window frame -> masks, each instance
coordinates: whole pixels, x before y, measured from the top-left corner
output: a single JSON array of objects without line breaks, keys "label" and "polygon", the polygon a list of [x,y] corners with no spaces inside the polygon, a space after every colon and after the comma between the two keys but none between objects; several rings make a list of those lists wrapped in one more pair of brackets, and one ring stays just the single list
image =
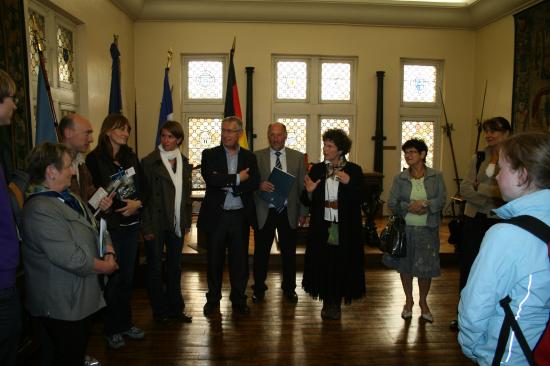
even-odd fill
[{"label": "window frame", "polygon": [[[25,29],[28,48],[27,56],[28,58],[28,69],[31,97],[31,114],[33,129],[35,132],[37,97],[38,74],[34,75],[32,68],[31,55],[30,51],[33,46],[31,42],[31,36],[29,32],[30,24],[30,9],[44,17],[44,41],[47,47],[44,53],[44,57],[46,61],[46,70],[48,78],[56,116],[59,121],[65,111],[71,111],[76,113],[79,109],[80,103],[80,97],[79,82],[80,78],[79,61],[80,49],[78,33],[78,24],[59,12],[55,9],[39,2],[30,0],[25,8]],[[57,57],[57,30],[58,26],[62,26],[72,32],[73,50],[74,79],[73,83],[68,83],[60,81],[59,74],[59,67]]]},{"label": "window frame", "polygon": [[[319,104],[352,104],[356,102],[356,98],[355,94],[356,88],[356,70],[357,62],[353,62],[353,60],[348,60],[343,58],[329,57],[320,57],[319,62],[318,74],[319,86],[319,91],[318,96],[319,100]],[[350,100],[326,100],[322,99],[322,63],[345,63],[350,64]]]},{"label": "window frame", "polygon": [[[306,151],[311,161],[316,160],[322,154],[321,145],[321,118],[348,118],[350,122],[350,136],[356,136],[357,105],[356,98],[358,56],[353,56],[297,55],[272,54],[272,81],[273,85],[272,92],[272,120],[275,121],[279,118],[306,118]],[[310,68],[308,72],[308,101],[298,100],[277,99],[277,75],[276,62],[285,60],[293,61],[298,60],[303,61],[307,60]],[[321,92],[322,62],[338,62],[351,64],[350,87],[350,101],[321,101]],[[353,144],[350,153],[351,157],[355,155],[356,144]]]},{"label": "window frame", "polygon": [[[229,61],[227,55],[218,53],[212,54],[205,53],[203,54],[181,54],[181,77],[182,105],[187,105],[191,106],[196,105],[209,105],[213,106],[224,105],[227,80],[227,70]],[[222,97],[219,99],[209,98],[193,99],[189,98],[188,75],[188,63],[191,61],[216,61],[222,63]]]},{"label": "window frame", "polygon": [[[444,74],[444,61],[436,59],[423,59],[401,58],[400,63],[400,72],[401,76],[400,83],[400,94],[399,123],[397,141],[399,141],[399,156],[398,165],[401,169],[401,159],[402,155],[401,146],[402,138],[403,134],[402,125],[404,121],[434,121],[434,144],[432,153],[434,158],[432,168],[439,169],[442,163],[440,158],[439,161],[436,157],[440,156],[442,132],[441,131],[441,119],[442,107],[440,91],[442,89]],[[436,67],[436,102],[403,102],[404,84],[404,65],[424,65]]]}]

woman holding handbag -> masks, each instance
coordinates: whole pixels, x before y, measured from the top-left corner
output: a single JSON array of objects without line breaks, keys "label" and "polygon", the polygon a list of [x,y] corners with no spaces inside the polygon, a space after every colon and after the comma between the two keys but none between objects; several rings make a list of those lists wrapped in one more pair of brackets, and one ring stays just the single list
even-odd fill
[{"label": "woman holding handbag", "polygon": [[395,266],[400,275],[406,301],[401,314],[402,318],[406,320],[412,318],[414,301],[412,295],[413,277],[418,277],[419,293],[419,303],[421,310],[421,318],[426,321],[433,322],[433,318],[427,303],[427,297],[430,287],[432,278],[440,275],[439,248],[439,226],[441,219],[441,212],[445,205],[446,197],[446,189],[441,172],[427,167],[425,161],[428,149],[424,141],[419,139],[412,139],[405,142],[402,148],[408,168],[394,178],[388,201],[388,206],[392,213],[403,217],[406,223],[405,232],[407,245],[406,252],[406,257],[397,259]]}]

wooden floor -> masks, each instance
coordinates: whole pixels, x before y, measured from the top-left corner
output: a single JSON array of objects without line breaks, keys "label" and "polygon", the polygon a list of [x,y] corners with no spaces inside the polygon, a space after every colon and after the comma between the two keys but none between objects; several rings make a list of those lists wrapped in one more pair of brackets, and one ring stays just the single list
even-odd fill
[{"label": "wooden floor", "polygon": [[[265,303],[258,305],[250,303],[251,313],[248,317],[233,315],[228,297],[228,277],[224,276],[224,288],[221,306],[222,316],[214,319],[206,319],[202,313],[207,287],[205,266],[196,264],[184,264],[182,287],[187,312],[194,316],[192,324],[175,324],[160,326],[153,322],[146,291],[138,288],[134,291],[133,307],[135,324],[148,332],[142,341],[128,341],[126,347],[115,351],[108,348],[102,336],[102,324],[98,322],[94,326],[88,353],[99,359],[103,365],[350,365],[473,365],[462,355],[456,340],[457,334],[449,330],[449,322],[456,316],[458,271],[456,267],[442,268],[442,276],[434,279],[428,300],[435,320],[433,324],[427,324],[419,319],[420,309],[415,303],[413,320],[405,321],[400,318],[404,297],[398,274],[382,267],[366,268],[367,296],[362,300],[343,307],[342,319],[338,321],[324,321],[320,318],[321,302],[311,299],[298,287],[299,302],[296,306],[282,300],[282,293],[279,289],[281,277],[277,271],[270,271]],[[300,284],[302,275],[300,271],[297,279]],[[415,283],[415,299],[419,298]]]}]

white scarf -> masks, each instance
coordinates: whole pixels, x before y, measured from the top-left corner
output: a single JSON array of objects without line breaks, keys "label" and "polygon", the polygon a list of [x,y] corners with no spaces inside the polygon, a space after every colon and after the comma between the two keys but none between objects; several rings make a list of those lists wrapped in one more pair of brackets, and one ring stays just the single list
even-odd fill
[{"label": "white scarf", "polygon": [[[177,236],[181,238],[182,236],[182,231],[180,225],[180,212],[182,197],[182,174],[183,170],[182,157],[180,152],[177,148],[171,151],[165,151],[160,143],[158,147],[161,159],[173,183],[175,188],[174,211],[174,231]],[[176,159],[176,172],[174,173],[172,166],[168,160]]]}]

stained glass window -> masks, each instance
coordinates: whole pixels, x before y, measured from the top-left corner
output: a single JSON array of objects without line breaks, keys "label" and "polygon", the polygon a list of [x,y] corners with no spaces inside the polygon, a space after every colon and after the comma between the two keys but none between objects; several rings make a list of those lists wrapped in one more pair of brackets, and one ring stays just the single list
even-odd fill
[{"label": "stained glass window", "polygon": [[287,132],[287,138],[285,146],[299,151],[306,154],[307,146],[307,122],[306,118],[301,118],[283,117],[281,118],[277,118],[277,122],[282,123],[286,126]]},{"label": "stained glass window", "polygon": [[57,30],[57,55],[58,67],[59,81],[72,84],[74,81],[74,58],[73,37],[73,33],[69,30],[64,27],[58,25]]},{"label": "stained glass window", "polygon": [[321,118],[321,139],[320,146],[321,148],[320,161],[324,161],[323,150],[323,145],[322,136],[324,132],[330,129],[341,129],[345,131],[349,136],[350,128],[350,119],[346,118]]},{"label": "stained glass window", "polygon": [[32,21],[33,15],[36,22],[37,32],[38,32],[37,36],[41,39],[44,47],[44,52],[46,51],[45,28],[45,17],[30,8],[29,9],[29,24],[30,46],[31,70],[32,74],[36,76],[38,75],[39,67],[40,60],[37,52],[34,46],[34,41]]},{"label": "stained glass window", "polygon": [[403,102],[430,103],[436,103],[437,79],[437,67],[432,65],[423,65],[403,64]]},{"label": "stained glass window", "polygon": [[[221,124],[222,118],[189,117],[188,119],[189,133],[188,143],[189,147],[189,162],[195,166],[201,164],[202,151],[206,148],[214,147],[219,145],[221,140]],[[199,169],[192,171],[192,190],[199,190],[206,188]]]},{"label": "stained glass window", "polygon": [[276,64],[277,68],[276,72],[277,76],[277,99],[288,99],[303,100],[307,99],[307,63],[302,61],[278,61]]},{"label": "stained glass window", "polygon": [[[401,124],[402,135],[401,138],[401,147],[407,140],[415,138],[424,140],[428,148],[428,153],[426,157],[426,166],[433,167],[434,142],[435,136],[434,132],[435,121],[420,121],[404,120]],[[401,170],[408,167],[405,161],[403,153],[401,156]]]},{"label": "stained glass window", "polygon": [[197,60],[199,61],[188,61],[188,99],[223,99],[223,62],[217,61]]},{"label": "stained glass window", "polygon": [[324,62],[322,65],[321,90],[321,100],[342,101],[348,101],[351,97],[351,64],[349,63]]}]

